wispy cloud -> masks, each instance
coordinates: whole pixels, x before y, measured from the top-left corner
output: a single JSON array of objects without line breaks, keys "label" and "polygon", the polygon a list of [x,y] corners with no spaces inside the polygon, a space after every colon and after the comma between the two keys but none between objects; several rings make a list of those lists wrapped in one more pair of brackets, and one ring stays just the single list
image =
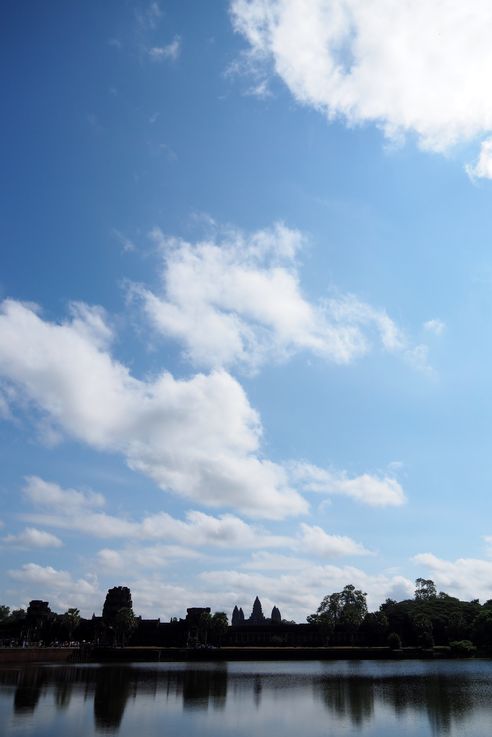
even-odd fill
[{"label": "wispy cloud", "polygon": [[181,49],[181,40],[179,36],[175,36],[172,42],[162,46],[154,46],[148,49],[148,54],[151,60],[157,62],[167,60],[176,61],[180,55]]},{"label": "wispy cloud", "polygon": [[136,247],[133,241],[123,233],[114,227],[111,231],[112,236],[114,237],[116,241],[120,244],[122,251],[126,253],[135,251]]},{"label": "wispy cloud", "polygon": [[141,5],[135,9],[135,17],[138,25],[141,30],[150,31],[155,30],[158,26],[163,16],[163,14],[159,2],[153,1],[145,5]]},{"label": "wispy cloud", "polygon": [[423,326],[426,331],[434,334],[438,336],[442,335],[446,329],[446,325],[441,319],[435,318],[425,322]]}]

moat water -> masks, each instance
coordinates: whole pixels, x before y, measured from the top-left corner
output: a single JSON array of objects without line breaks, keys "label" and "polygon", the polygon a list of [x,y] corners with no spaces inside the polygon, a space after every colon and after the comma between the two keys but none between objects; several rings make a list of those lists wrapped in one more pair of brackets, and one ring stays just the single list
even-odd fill
[{"label": "moat water", "polygon": [[372,661],[209,663],[194,664],[178,663],[153,664],[4,667],[0,670],[0,737],[90,737],[94,735],[112,734],[123,737],[226,737],[237,735],[248,737],[316,737],[366,735],[377,737],[444,735],[458,735],[462,737],[488,737],[492,730],[492,660],[470,661],[404,662]]}]

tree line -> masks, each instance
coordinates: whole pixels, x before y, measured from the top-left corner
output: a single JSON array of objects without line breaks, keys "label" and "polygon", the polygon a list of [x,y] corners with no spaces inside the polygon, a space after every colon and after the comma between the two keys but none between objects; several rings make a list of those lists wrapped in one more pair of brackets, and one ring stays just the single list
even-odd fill
[{"label": "tree line", "polygon": [[307,617],[308,623],[316,625],[322,630],[325,644],[335,644],[377,646],[389,645],[393,649],[404,647],[417,647],[429,649],[435,646],[449,646],[458,653],[471,654],[477,648],[481,651],[492,652],[492,599],[481,605],[479,600],[463,601],[444,592],[438,592],[432,579],[417,578],[414,598],[400,601],[388,599],[374,612],[368,611],[365,593],[351,585],[346,585],[341,592],[335,592],[324,597],[316,612]]},{"label": "tree line", "polygon": [[[480,604],[479,600],[463,601],[444,592],[438,592],[433,580],[418,577],[413,598],[399,601],[388,599],[374,612],[368,612],[366,593],[350,584],[345,586],[342,591],[326,594],[315,612],[307,617],[307,622],[318,630],[320,643],[330,646],[343,645],[373,647],[388,646],[395,650],[405,647],[416,647],[426,649],[442,646],[450,647],[456,654],[469,655],[475,652],[492,653],[492,599]],[[82,639],[81,635],[88,620],[83,620],[78,609],[70,607],[64,614],[54,614],[49,608],[47,602],[32,601],[27,610],[10,610],[8,606],[0,605],[0,632],[9,630],[19,632],[19,638],[29,642],[42,640],[46,642]],[[108,591],[101,616],[91,619],[91,639],[114,645],[124,645],[145,621],[134,615],[130,590],[126,587],[115,587]],[[196,609],[197,620],[186,621],[197,643],[221,644],[227,640],[228,620],[224,612],[210,613],[210,609]],[[170,624],[185,624],[185,620],[172,619]],[[283,623],[268,626],[283,627]]]}]

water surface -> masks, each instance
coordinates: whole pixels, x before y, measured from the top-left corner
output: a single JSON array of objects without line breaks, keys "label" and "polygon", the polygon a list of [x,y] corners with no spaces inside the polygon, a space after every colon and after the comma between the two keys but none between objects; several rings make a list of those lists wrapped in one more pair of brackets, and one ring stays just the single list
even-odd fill
[{"label": "water surface", "polygon": [[120,737],[219,737],[224,736],[285,737],[343,735],[347,737],[358,735],[423,737],[429,735],[459,735],[463,737],[488,737],[492,727],[492,660],[471,661],[406,662],[376,661],[205,663],[195,664],[177,663],[120,665],[26,666],[0,669],[0,736],[5,737],[89,737],[111,733]]}]

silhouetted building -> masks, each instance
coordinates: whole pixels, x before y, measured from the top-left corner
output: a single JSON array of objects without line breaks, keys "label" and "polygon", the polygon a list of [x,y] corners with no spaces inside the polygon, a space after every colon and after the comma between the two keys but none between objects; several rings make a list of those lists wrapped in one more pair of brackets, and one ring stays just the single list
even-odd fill
[{"label": "silhouetted building", "polygon": [[102,617],[105,622],[112,623],[115,619],[121,608],[132,609],[132,599],[129,587],[119,586],[108,590],[104,604],[102,613]]},{"label": "silhouetted building", "polygon": [[262,624],[265,622],[265,618],[263,614],[262,607],[261,603],[258,596],[256,596],[253,606],[252,612],[249,618],[248,622],[251,624]]},{"label": "silhouetted building", "polygon": [[239,625],[244,623],[245,619],[243,609],[236,606],[235,606],[233,611],[232,616],[231,624],[234,626]]},{"label": "silhouetted building", "polygon": [[274,606],[271,613],[271,620],[272,624],[280,624],[282,620],[280,610],[275,606]]}]

